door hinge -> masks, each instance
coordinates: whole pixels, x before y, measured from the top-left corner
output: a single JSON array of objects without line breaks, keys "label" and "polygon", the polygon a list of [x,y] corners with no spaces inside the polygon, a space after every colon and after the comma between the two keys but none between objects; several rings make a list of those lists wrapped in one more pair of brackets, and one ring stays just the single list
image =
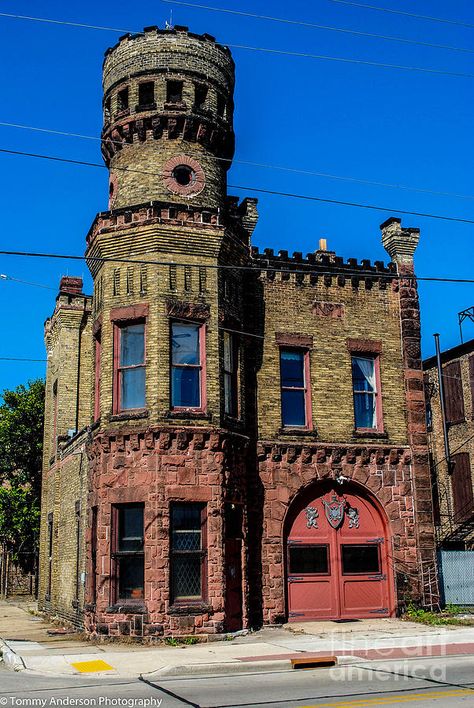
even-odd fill
[{"label": "door hinge", "polygon": [[388,614],[388,608],[379,608],[381,609],[377,609],[369,611],[370,613],[375,614]]},{"label": "door hinge", "polygon": [[384,543],[385,539],[382,537],[376,537],[378,538],[366,539],[366,543]]},{"label": "door hinge", "polygon": [[299,540],[288,539],[287,541],[287,545],[291,545],[303,543],[303,541]]},{"label": "door hinge", "polygon": [[305,616],[305,613],[303,612],[289,612],[289,617],[296,617]]},{"label": "door hinge", "polygon": [[386,580],[386,575],[384,574],[379,574],[377,575],[369,576],[365,579],[372,581],[379,581]]},{"label": "door hinge", "polygon": [[293,576],[291,577],[289,577],[288,580],[289,583],[297,581],[299,581],[303,580],[303,577]]}]

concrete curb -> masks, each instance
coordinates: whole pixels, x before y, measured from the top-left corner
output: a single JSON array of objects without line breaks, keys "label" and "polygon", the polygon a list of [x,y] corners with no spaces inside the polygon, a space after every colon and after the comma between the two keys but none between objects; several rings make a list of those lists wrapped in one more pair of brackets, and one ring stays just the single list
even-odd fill
[{"label": "concrete curb", "polygon": [[5,667],[9,670],[17,672],[27,669],[26,668],[22,657],[12,650],[4,640],[0,640],[1,644],[0,649]]}]

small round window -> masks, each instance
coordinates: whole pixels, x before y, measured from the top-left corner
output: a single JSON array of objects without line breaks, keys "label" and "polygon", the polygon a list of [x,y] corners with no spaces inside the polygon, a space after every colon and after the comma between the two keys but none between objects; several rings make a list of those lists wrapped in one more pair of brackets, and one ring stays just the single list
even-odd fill
[{"label": "small round window", "polygon": [[191,157],[183,154],[170,158],[165,164],[163,170],[164,181],[167,188],[175,194],[186,197],[192,197],[200,193],[205,188],[205,176],[202,168],[198,161]]},{"label": "small round window", "polygon": [[192,168],[187,165],[179,165],[174,168],[172,172],[172,176],[177,183],[181,186],[186,187],[191,185],[195,182],[196,178],[196,174]]}]

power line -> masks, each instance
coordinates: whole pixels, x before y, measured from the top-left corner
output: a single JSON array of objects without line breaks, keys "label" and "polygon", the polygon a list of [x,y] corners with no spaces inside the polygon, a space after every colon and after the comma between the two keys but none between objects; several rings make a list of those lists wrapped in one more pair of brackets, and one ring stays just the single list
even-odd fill
[{"label": "power line", "polygon": [[47,359],[24,358],[11,357],[0,357],[0,361],[12,361],[33,362],[38,362],[47,363]]},{"label": "power line", "polygon": [[[103,257],[95,256],[83,256],[71,254],[0,250],[0,255],[41,258],[62,259],[69,260],[104,263],[117,263],[160,266],[173,266],[187,268],[204,268],[215,270],[237,271],[286,273],[296,275],[338,276],[397,280],[401,278],[416,281],[422,281],[454,283],[474,283],[474,279],[448,278],[443,277],[408,275],[401,275],[397,273],[385,272],[370,272],[348,268],[339,270],[337,268],[325,270],[326,264],[315,263],[304,269],[294,266],[294,261],[282,261],[282,266],[278,267],[257,263],[253,265],[201,264],[183,262],[150,260],[135,258]],[[260,254],[261,258],[265,258],[265,254]]]},{"label": "power line", "polygon": [[9,276],[5,274],[0,273],[0,280],[6,281],[10,281],[25,285],[31,286],[38,287],[43,289],[56,290],[56,289],[50,286],[37,283],[23,280]]},{"label": "power line", "polygon": [[[336,180],[353,182],[363,184],[411,191],[455,198],[460,198],[470,200],[474,200],[474,195],[465,194],[420,188],[412,186],[364,179],[351,176],[346,176],[292,167],[262,163],[245,160],[224,158],[216,155],[209,155],[210,158],[229,164],[233,163],[260,168],[271,169],[310,176],[322,177]],[[104,138],[77,133],[8,122],[0,121],[0,126],[9,127],[43,133],[96,141],[102,143],[107,143],[123,145],[123,141],[110,138]]]},{"label": "power line", "polygon": [[306,27],[307,28],[326,31],[330,31],[358,36],[397,42],[440,49],[470,53],[474,53],[473,49],[433,43],[390,35],[386,35],[331,26],[318,24],[306,21],[271,16],[226,8],[215,7],[196,3],[186,2],[179,0],[161,0],[165,3],[216,12],[252,18],[261,20]]},{"label": "power line", "polygon": [[422,15],[396,9],[369,5],[353,1],[354,0],[328,0],[331,2],[377,11],[404,16],[412,17],[412,18],[454,25],[474,29],[474,25],[458,20],[452,20],[444,18]]},{"label": "power line", "polygon": [[[355,59],[343,57],[337,57],[329,55],[321,55],[262,47],[258,47],[246,45],[226,43],[226,47],[273,54],[279,54],[285,56],[291,56],[326,61],[333,61],[343,63],[349,63],[366,66],[372,66],[382,68],[426,73],[430,74],[448,76],[459,78],[474,78],[474,74],[462,72],[458,72],[413,66],[384,63],[367,60]],[[123,32],[123,30],[107,27],[103,27],[43,18],[5,13],[0,13],[0,16],[11,17],[17,19],[36,21],[47,23],[52,23],[58,25],[70,25],[83,28],[100,29],[117,32]]]},{"label": "power line", "polygon": [[[305,195],[297,193],[273,190],[245,185],[228,184],[229,188],[247,192],[253,192],[295,199],[325,203],[356,208],[416,216],[457,223],[474,224],[474,220],[463,218],[424,212],[413,211],[396,208],[356,202],[332,199],[311,195]],[[108,169],[105,165],[93,162],[29,152],[0,148],[0,153],[48,160],[56,162],[91,167],[102,169]],[[143,170],[114,166],[114,170],[134,173],[151,175],[157,177],[162,176],[161,173],[152,172]]]}]

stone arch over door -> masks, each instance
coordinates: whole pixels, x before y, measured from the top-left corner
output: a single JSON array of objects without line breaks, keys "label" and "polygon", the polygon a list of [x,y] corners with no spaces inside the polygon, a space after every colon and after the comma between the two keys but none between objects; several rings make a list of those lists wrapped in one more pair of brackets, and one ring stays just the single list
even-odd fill
[{"label": "stone arch over door", "polygon": [[284,525],[283,549],[286,578],[286,606],[289,621],[324,619],[356,619],[394,616],[395,598],[389,525],[383,509],[371,493],[359,484],[352,482],[338,483],[330,479],[313,483],[299,492],[289,506]]}]

